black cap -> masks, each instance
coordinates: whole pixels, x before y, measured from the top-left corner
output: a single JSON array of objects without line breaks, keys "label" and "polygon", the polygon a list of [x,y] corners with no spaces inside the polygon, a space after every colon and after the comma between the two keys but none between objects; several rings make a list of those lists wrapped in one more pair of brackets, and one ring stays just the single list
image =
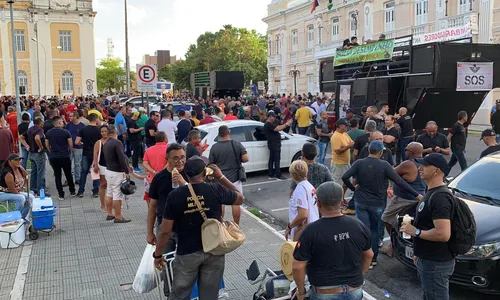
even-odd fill
[{"label": "black cap", "polygon": [[22,158],[22,157],[15,153],[12,153],[8,156],[7,161],[13,160],[17,160]]},{"label": "black cap", "polygon": [[480,140],[481,140],[485,137],[492,136],[496,136],[496,134],[494,130],[490,129],[484,129],[486,130],[482,131]]},{"label": "black cap", "polygon": [[449,171],[448,163],[442,154],[438,153],[432,153],[428,155],[421,159],[416,159],[418,163],[423,164],[421,165],[427,166],[431,165],[436,167],[442,171],[445,175],[447,175]]},{"label": "black cap", "polygon": [[267,117],[272,117],[270,116],[275,117],[276,117],[276,115],[274,111],[272,110],[271,110],[267,113]]},{"label": "black cap", "polygon": [[208,159],[204,157],[198,156],[193,156],[186,161],[185,166],[185,171],[187,176],[190,177],[194,177],[201,174],[205,169],[208,164]]},{"label": "black cap", "polygon": [[336,124],[337,126],[337,127],[342,125],[349,126],[349,122],[346,119],[342,118],[338,120]]}]

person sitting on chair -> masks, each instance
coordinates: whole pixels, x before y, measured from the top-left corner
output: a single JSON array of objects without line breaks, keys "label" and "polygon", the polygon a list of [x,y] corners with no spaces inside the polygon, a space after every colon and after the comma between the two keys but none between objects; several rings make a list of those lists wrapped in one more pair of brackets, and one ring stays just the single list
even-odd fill
[{"label": "person sitting on chair", "polygon": [[[28,173],[21,165],[21,158],[18,154],[12,153],[4,163],[3,166],[3,171],[0,177],[0,202],[13,202],[15,205],[15,210],[20,211],[23,218],[27,217],[29,213],[33,196],[24,192],[26,189],[28,181]],[[9,208],[7,203],[6,207]]]}]

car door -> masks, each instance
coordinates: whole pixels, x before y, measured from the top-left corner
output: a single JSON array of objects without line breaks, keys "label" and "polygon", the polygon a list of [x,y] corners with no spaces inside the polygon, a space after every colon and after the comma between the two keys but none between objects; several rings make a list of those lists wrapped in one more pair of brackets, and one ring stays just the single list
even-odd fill
[{"label": "car door", "polygon": [[265,136],[264,131],[263,125],[251,125],[246,127],[247,129],[247,142],[244,144],[248,151],[250,155],[250,161],[253,165],[253,171],[268,170],[269,150],[267,146],[267,141]]},{"label": "car door", "polygon": [[282,131],[280,132],[281,136],[281,150],[280,165],[282,168],[287,167],[291,164],[292,157],[291,156],[291,142],[287,135]]},{"label": "car door", "polygon": [[[251,154],[246,145],[247,140],[246,135],[246,127],[244,126],[232,126],[229,128],[231,136],[231,140],[236,141],[237,141],[243,144],[247,150],[249,157],[251,157]],[[249,162],[243,163],[243,167],[244,166],[246,171],[249,172],[253,171],[252,159],[250,158]],[[214,141],[217,142],[219,137],[217,136]]]}]

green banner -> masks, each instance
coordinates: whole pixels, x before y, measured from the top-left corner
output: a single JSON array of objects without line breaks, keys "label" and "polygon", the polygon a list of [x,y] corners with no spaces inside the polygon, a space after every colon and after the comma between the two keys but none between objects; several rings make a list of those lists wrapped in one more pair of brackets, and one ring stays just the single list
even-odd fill
[{"label": "green banner", "polygon": [[374,61],[391,59],[393,54],[394,46],[394,40],[385,40],[377,42],[354,47],[350,49],[341,50],[337,50],[334,60],[334,66],[340,66],[345,64],[349,64]]}]

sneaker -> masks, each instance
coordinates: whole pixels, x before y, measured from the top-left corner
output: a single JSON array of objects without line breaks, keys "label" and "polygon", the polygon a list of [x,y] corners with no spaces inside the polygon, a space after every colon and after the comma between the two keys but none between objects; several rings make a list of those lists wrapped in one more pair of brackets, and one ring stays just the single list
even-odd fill
[{"label": "sneaker", "polygon": [[59,196],[58,199],[60,201],[64,201],[64,196]]},{"label": "sneaker", "polygon": [[79,198],[83,198],[84,197],[83,193],[79,192],[78,192],[76,196]]},{"label": "sneaker", "polygon": [[80,183],[79,179],[78,181],[77,179],[75,182],[76,185],[79,185]]},{"label": "sneaker", "polygon": [[354,215],[356,214],[355,210],[349,209],[346,209],[342,210],[342,213],[345,215]]},{"label": "sneaker", "polygon": [[371,266],[374,266],[372,267],[377,266],[377,260],[375,257],[373,260],[372,258]]},{"label": "sneaker", "polygon": [[275,178],[278,180],[287,180],[288,178],[282,175],[280,176]]},{"label": "sneaker", "polygon": [[143,172],[142,171],[142,169],[138,168],[134,168],[134,172],[139,173]]},{"label": "sneaker", "polygon": [[369,270],[372,270],[373,269],[373,265],[370,265],[369,268]]},{"label": "sneaker", "polygon": [[92,198],[99,198],[99,194],[97,193],[93,193],[92,196]]},{"label": "sneaker", "polygon": [[274,176],[269,175],[268,178],[269,179],[276,179],[276,177]]},{"label": "sneaker", "polygon": [[78,194],[75,192],[77,191],[72,191],[74,192],[70,192],[70,196],[73,197]]}]

